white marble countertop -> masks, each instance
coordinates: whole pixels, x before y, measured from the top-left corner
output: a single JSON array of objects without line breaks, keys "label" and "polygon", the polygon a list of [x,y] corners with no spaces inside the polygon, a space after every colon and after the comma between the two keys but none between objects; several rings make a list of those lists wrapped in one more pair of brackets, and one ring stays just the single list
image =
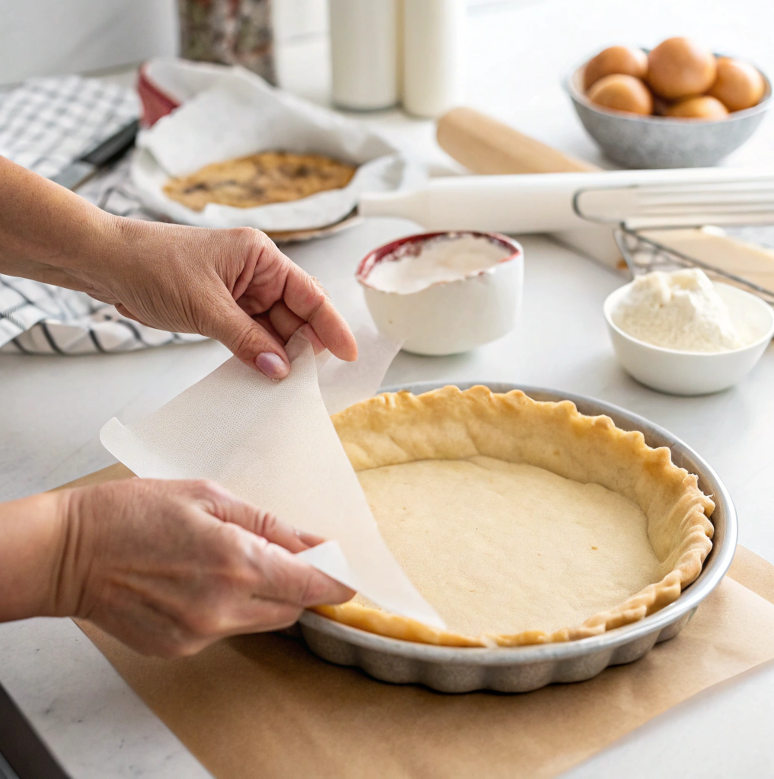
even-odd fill
[{"label": "white marble countertop", "polygon": [[[400,353],[385,379],[387,385],[421,381],[499,380],[550,387],[591,395],[630,409],[673,431],[706,458],[730,489],[740,515],[740,542],[774,563],[774,530],[767,493],[774,476],[774,452],[769,439],[774,427],[774,348],[770,348],[752,375],[738,387],[714,396],[687,399],[661,395],[636,384],[617,365],[606,335],[601,306],[606,295],[623,281],[622,277],[540,236],[523,237],[526,254],[525,297],[521,327],[505,338],[461,357],[425,358]],[[469,103],[512,122],[516,126],[570,152],[600,162],[556,83],[566,65],[607,43],[630,39],[648,45],[672,34],[693,33],[717,50],[742,53],[774,72],[774,54],[767,35],[774,26],[774,4],[755,0],[712,6],[692,0],[658,0],[636,7],[611,0],[583,2],[545,0],[526,7],[479,8],[470,15]],[[62,358],[0,355],[0,501],[59,485],[112,462],[95,437],[103,423],[113,415],[125,422],[142,417],[212,370],[227,354],[220,345],[211,342],[121,355]],[[0,625],[0,678],[74,779],[113,776],[195,777],[208,775],[129,688],[71,622],[52,619]],[[769,724],[774,713],[774,665],[769,664],[681,705],[566,775],[578,778],[596,776],[772,776]],[[395,220],[371,220],[344,233],[316,242],[288,247],[288,255],[323,282],[351,321],[365,316],[362,295],[352,275],[358,260],[377,244],[417,229],[412,223]],[[280,50],[280,70],[285,86],[322,103],[327,95],[326,43],[315,38]],[[432,144],[432,126],[391,111],[368,118],[432,163],[449,163]],[[774,158],[770,120],[728,164],[750,165]]]}]

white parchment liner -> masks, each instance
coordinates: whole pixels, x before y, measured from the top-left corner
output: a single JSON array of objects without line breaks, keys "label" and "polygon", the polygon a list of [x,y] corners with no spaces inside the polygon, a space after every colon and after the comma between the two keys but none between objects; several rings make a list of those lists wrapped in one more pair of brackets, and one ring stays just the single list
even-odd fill
[{"label": "white parchment liner", "polygon": [[326,390],[328,410],[321,394],[316,363],[311,345],[301,337],[293,337],[286,348],[292,367],[287,378],[275,382],[233,358],[142,421],[125,427],[114,417],[103,427],[100,438],[105,447],[139,477],[167,479],[206,478],[219,482],[237,496],[270,511],[297,528],[325,537],[330,542],[300,554],[318,569],[359,592],[383,608],[441,628],[442,620],[414,587],[383,542],[363,492],[328,415],[368,395],[373,394],[400,344],[387,344],[376,336],[359,334],[360,359],[355,364],[344,364],[332,357],[321,369],[320,383]]},{"label": "white parchment liner", "polygon": [[[202,79],[203,89],[138,137],[138,152],[132,160],[132,179],[139,196],[146,207],[181,223],[207,227],[250,226],[267,232],[316,228],[332,224],[352,213],[362,192],[386,191],[417,184],[423,175],[421,168],[407,159],[397,148],[380,134],[364,125],[271,86],[254,74],[240,67],[228,69],[213,81],[211,69],[201,74],[189,67],[185,70],[188,80]],[[322,192],[295,201],[245,208],[209,203],[199,213],[167,197],[163,190],[170,177],[189,174],[209,164],[253,154],[262,151],[279,151],[321,154],[358,166],[354,177],[346,187]]]}]

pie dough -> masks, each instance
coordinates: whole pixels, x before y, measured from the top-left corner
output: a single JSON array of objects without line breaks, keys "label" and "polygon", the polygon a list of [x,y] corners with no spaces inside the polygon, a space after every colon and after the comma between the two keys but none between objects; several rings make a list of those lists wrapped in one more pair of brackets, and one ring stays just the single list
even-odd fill
[{"label": "pie dough", "polygon": [[464,391],[448,387],[419,396],[406,392],[380,395],[355,405],[333,417],[334,425],[365,492],[384,539],[420,593],[434,606],[448,626],[446,632],[380,609],[359,596],[344,605],[318,607],[314,610],[342,623],[391,637],[427,643],[460,646],[508,646],[580,639],[633,622],[670,604],[698,575],[711,546],[713,501],[698,489],[697,477],[672,464],[669,450],[648,448],[641,433],[621,431],[608,417],[583,417],[571,402],[536,402],[519,391],[495,395],[483,386]]},{"label": "pie dough", "polygon": [[241,208],[256,207],[273,203],[294,201],[324,191],[346,187],[357,169],[353,166],[321,155],[278,152],[263,152],[257,154],[208,165],[189,175],[170,179],[163,189],[167,196],[195,211],[202,211],[209,202]]}]

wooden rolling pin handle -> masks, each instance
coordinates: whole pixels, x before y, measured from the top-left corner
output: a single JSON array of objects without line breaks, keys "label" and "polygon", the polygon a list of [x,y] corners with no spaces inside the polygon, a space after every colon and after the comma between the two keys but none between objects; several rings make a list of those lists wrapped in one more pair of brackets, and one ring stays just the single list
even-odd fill
[{"label": "wooden rolling pin handle", "polygon": [[522,134],[508,125],[468,107],[458,107],[443,115],[437,122],[437,142],[453,158],[474,173],[487,175],[531,173],[578,172],[600,170],[595,165],[568,156],[549,146]]}]

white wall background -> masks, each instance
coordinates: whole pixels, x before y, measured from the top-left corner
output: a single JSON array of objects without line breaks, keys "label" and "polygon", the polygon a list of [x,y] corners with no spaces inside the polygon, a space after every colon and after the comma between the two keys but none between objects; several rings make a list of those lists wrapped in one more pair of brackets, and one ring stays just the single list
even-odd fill
[{"label": "white wall background", "polygon": [[[151,56],[175,53],[177,46],[176,0],[0,0],[0,84],[12,84],[31,76],[103,70],[137,63]],[[327,28],[327,0],[273,0],[275,32],[278,41],[286,42],[312,35],[323,35]],[[488,7],[532,4],[536,0],[468,0],[469,4],[485,11]]]},{"label": "white wall background", "polygon": [[175,0],[0,0],[0,83],[5,84],[17,82],[29,76],[96,70],[139,61],[154,54],[174,52],[177,42]]}]

